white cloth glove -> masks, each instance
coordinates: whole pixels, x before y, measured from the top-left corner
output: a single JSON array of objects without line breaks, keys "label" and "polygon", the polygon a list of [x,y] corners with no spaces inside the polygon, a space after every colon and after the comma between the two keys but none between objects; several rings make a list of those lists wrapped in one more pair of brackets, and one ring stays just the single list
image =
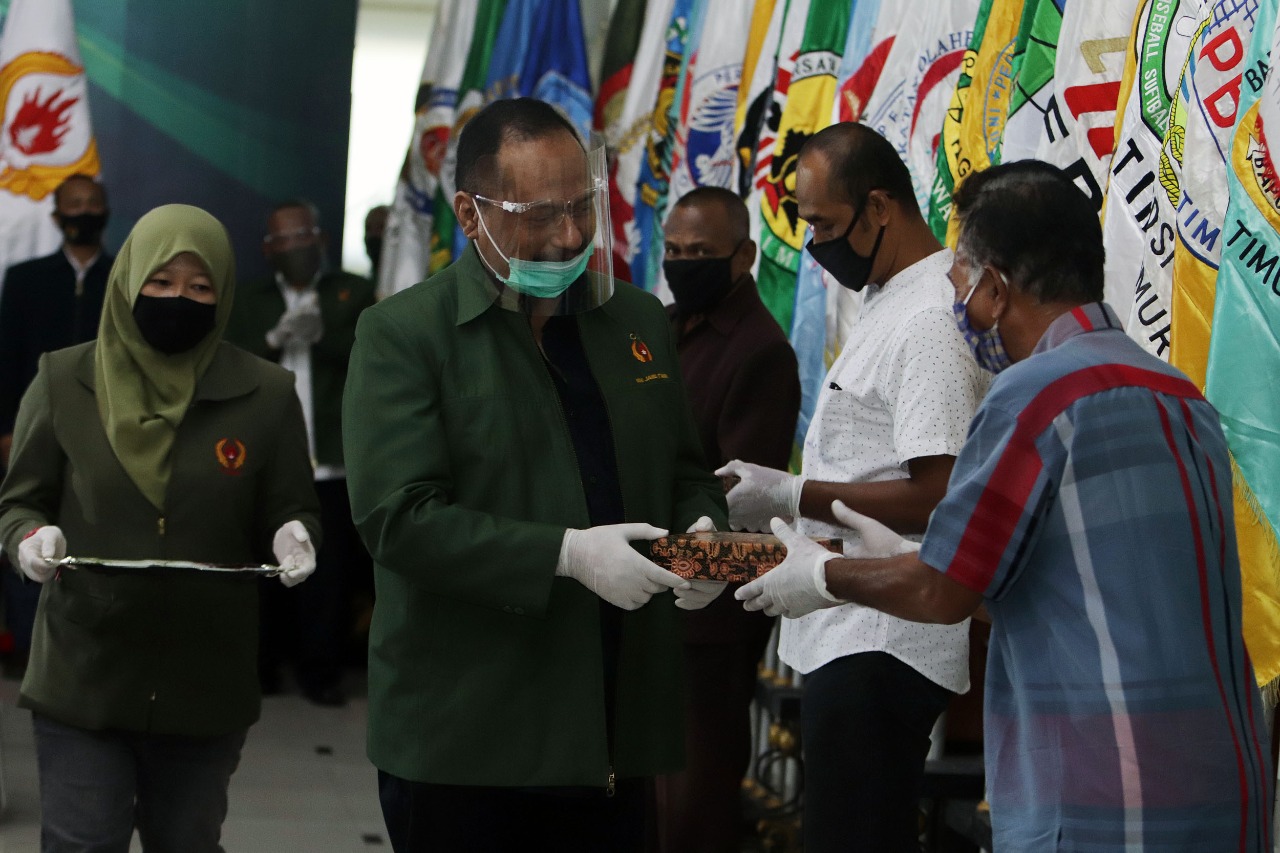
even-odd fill
[{"label": "white cloth glove", "polygon": [[714,472],[719,476],[736,476],[741,479],[726,495],[729,511],[729,521],[731,529],[761,532],[769,531],[770,519],[779,517],[790,523],[799,513],[799,505],[803,482],[802,478],[785,472],[734,459]]},{"label": "white cloth glove", "polygon": [[839,499],[832,503],[833,516],[845,527],[853,531],[855,537],[844,537],[844,553],[845,557],[868,558],[878,558],[891,556],[920,550],[920,544],[906,539],[891,529],[876,520],[850,509]]},{"label": "white cloth glove", "polygon": [[279,576],[281,583],[287,587],[293,587],[307,578],[316,570],[316,552],[307,530],[300,521],[291,520],[280,527],[274,536],[272,549],[278,564],[283,570]]},{"label": "white cloth glove", "polygon": [[661,568],[639,554],[629,543],[635,540],[650,540],[666,536],[668,531],[643,523],[625,523],[593,527],[584,530],[567,529],[563,539],[555,575],[575,579],[603,599],[626,610],[634,610],[648,602],[653,595],[667,589],[688,588],[689,582],[675,574]]},{"label": "white cloth glove", "polygon": [[[727,586],[727,582],[705,579],[690,579],[688,589],[676,588],[674,594],[676,599],[675,607],[690,611],[704,608],[719,596]],[[713,532],[717,529],[709,516],[702,516],[688,528],[687,533],[700,533]]]},{"label": "white cloth glove", "polygon": [[773,518],[772,531],[782,542],[786,549],[786,556],[782,563],[759,578],[738,589],[734,596],[743,602],[747,611],[763,610],[767,615],[797,618],[818,610],[844,603],[829,593],[825,578],[825,563],[841,555],[830,551],[789,527],[780,518]]},{"label": "white cloth glove", "polygon": [[18,550],[18,562],[20,570],[29,578],[39,583],[45,583],[57,570],[59,561],[66,557],[66,541],[63,532],[56,526],[49,525],[38,528],[35,533],[21,541]]},{"label": "white cloth glove", "polygon": [[311,345],[319,341],[323,335],[323,323],[316,294],[307,292],[296,307],[283,313],[273,328],[266,333],[265,338],[268,345],[274,349],[281,349],[291,344],[298,343]]}]

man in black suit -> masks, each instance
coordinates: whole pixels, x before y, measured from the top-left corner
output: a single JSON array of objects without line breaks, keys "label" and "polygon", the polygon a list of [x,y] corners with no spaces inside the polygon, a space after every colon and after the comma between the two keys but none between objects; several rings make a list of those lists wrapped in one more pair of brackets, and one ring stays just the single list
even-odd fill
[{"label": "man in black suit", "polygon": [[277,362],[294,372],[307,426],[324,536],[317,558],[317,582],[300,595],[280,596],[269,586],[264,586],[260,666],[264,691],[278,692],[280,663],[291,656],[300,689],[315,705],[338,706],[346,702],[340,686],[345,643],[351,632],[350,590],[367,586],[373,569],[352,522],[342,452],[341,403],[358,315],[375,301],[374,283],[365,278],[328,267],[325,235],[315,205],[299,198],[279,203],[269,216],[262,249],[273,275],[240,283],[225,339],[263,358]]},{"label": "man in black suit", "polygon": [[[102,239],[108,216],[106,189],[89,175],[77,174],[66,178],[55,191],[53,217],[63,235],[63,245],[53,254],[13,265],[6,271],[0,297],[0,472],[7,466],[16,414],[23,395],[34,377],[42,354],[96,338],[106,285],[113,258],[103,250]],[[13,636],[14,650],[8,663],[24,668],[40,586],[26,583],[0,558],[0,586],[3,590],[5,622]]]},{"label": "man in black suit", "polygon": [[40,355],[95,338],[106,284],[113,258],[104,251],[101,242],[108,215],[106,189],[89,175],[71,175],[55,191],[54,219],[63,235],[63,245],[53,254],[14,265],[6,271],[0,298],[0,465],[7,465],[14,423],[19,403],[36,372]]}]

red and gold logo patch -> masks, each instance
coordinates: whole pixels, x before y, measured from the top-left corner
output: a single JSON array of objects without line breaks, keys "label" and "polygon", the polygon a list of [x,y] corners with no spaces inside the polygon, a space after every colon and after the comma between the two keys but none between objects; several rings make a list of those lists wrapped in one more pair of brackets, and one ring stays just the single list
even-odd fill
[{"label": "red and gold logo patch", "polygon": [[230,474],[238,474],[245,462],[246,452],[245,445],[240,440],[231,438],[222,438],[215,444],[215,455],[224,472]]},{"label": "red and gold logo patch", "polygon": [[631,351],[634,357],[641,363],[648,363],[653,361],[653,355],[645,343],[634,334],[631,335]]}]

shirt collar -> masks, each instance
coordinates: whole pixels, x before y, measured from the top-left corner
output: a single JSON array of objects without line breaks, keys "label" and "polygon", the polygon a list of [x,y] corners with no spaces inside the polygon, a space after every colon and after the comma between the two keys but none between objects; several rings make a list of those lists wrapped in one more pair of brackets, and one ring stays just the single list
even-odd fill
[{"label": "shirt collar", "polygon": [[76,273],[78,278],[82,278],[97,262],[102,256],[101,247],[86,263],[82,264],[63,246],[62,251],[64,256],[73,269]]},{"label": "shirt collar", "polygon": [[1103,302],[1096,302],[1077,306],[1065,312],[1053,321],[1042,336],[1033,351],[1033,355],[1056,348],[1070,339],[1081,334],[1109,329],[1119,330],[1123,328],[1114,310]]},{"label": "shirt collar", "polygon": [[456,262],[458,287],[459,294],[456,325],[460,326],[476,318],[493,305],[499,294],[499,287],[481,261],[475,243],[471,242]]},{"label": "shirt collar", "polygon": [[[283,293],[294,290],[293,286],[284,278],[283,274],[278,271],[274,273],[274,279],[277,285]],[[325,270],[322,269],[317,271],[307,286],[296,292],[303,292],[317,288],[319,282],[325,274]]]}]

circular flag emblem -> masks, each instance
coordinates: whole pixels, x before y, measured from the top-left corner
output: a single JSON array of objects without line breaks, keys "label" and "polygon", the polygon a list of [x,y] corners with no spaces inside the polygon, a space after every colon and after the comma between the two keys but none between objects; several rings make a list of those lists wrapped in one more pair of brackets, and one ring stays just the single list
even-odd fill
[{"label": "circular flag emblem", "polygon": [[91,130],[85,95],[85,79],[82,67],[60,54],[34,51],[21,54],[0,68],[0,104],[3,108],[3,126],[0,130],[0,188],[38,201],[43,199],[70,175],[78,173],[96,175],[99,170],[98,154]]}]

